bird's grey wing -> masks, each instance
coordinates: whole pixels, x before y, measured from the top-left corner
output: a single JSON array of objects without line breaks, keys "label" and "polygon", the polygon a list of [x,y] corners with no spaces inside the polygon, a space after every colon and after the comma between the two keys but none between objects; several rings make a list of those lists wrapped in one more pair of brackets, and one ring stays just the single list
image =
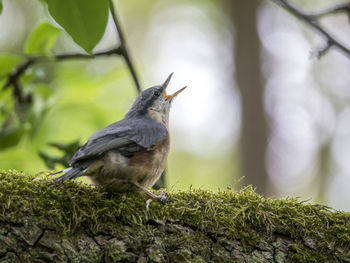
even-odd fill
[{"label": "bird's grey wing", "polygon": [[151,119],[146,120],[147,119],[124,119],[118,122],[114,123],[92,135],[87,143],[78,150],[73,157],[70,164],[74,166],[74,165],[98,156],[110,150],[117,150],[122,154],[127,156],[138,152],[145,151],[167,136],[167,129],[161,124]]},{"label": "bird's grey wing", "polygon": [[124,137],[132,141],[145,148],[149,148],[154,145],[158,142],[164,139],[168,136],[168,130],[164,125],[159,122],[147,117],[145,118],[134,118],[129,124],[130,129],[123,133]]},{"label": "bird's grey wing", "polygon": [[130,140],[145,148],[149,148],[150,147],[160,140],[165,139],[168,133],[166,127],[162,124],[152,119],[147,117],[141,118],[124,119],[118,122],[112,124],[103,129],[98,131],[90,137],[90,141],[96,140],[102,137],[108,136],[112,136],[122,137]]}]

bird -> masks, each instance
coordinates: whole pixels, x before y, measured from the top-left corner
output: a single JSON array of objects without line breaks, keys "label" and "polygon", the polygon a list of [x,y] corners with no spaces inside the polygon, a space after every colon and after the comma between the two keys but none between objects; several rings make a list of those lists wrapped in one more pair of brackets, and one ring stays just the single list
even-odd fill
[{"label": "bird", "polygon": [[158,196],[149,190],[159,178],[165,169],[170,146],[169,129],[169,116],[170,108],[174,98],[183,91],[187,87],[184,87],[170,95],[167,94],[166,89],[173,74],[172,72],[167,78],[163,84],[151,87],[141,92],[137,97],[131,107],[122,120],[116,122],[94,133],[88,140],[73,156],[69,163],[70,167],[59,172],[61,176],[53,180],[54,184],[82,176],[87,176],[91,181],[93,185],[101,186],[109,192],[132,192],[145,193],[150,197],[149,201],[156,200],[162,203],[166,203],[166,197],[163,193]]}]

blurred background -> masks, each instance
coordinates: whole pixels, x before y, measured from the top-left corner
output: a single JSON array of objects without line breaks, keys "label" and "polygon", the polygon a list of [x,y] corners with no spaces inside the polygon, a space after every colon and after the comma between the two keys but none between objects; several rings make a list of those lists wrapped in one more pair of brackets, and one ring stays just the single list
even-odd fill
[{"label": "blurred background", "polygon": [[[143,88],[161,84],[171,72],[175,72],[169,88],[170,93],[186,85],[189,87],[174,101],[170,117],[171,149],[168,164],[166,186],[173,190],[187,190],[191,187],[215,190],[253,184],[259,193],[269,197],[297,196],[344,210],[350,211],[350,103],[350,58],[333,49],[319,60],[313,53],[324,46],[324,40],[308,27],[271,1],[191,0],[184,1],[156,0],[143,1],[131,0],[120,0],[115,3],[132,57]],[[86,60],[75,60],[37,64],[28,70],[22,80],[24,89],[36,95],[25,110],[26,118],[14,114],[16,105],[12,102],[10,89],[0,89],[0,169],[14,169],[35,173],[48,169],[39,153],[58,157],[63,153],[47,144],[52,142],[66,144],[77,142],[84,143],[92,133],[122,118],[137,95],[137,90],[123,59],[117,55]],[[41,22],[47,21],[57,26],[41,3],[33,0],[3,0],[3,10],[0,16],[0,53],[23,54],[24,45],[31,31]],[[350,27],[346,13],[323,17],[321,23],[346,45],[350,46]],[[94,53],[118,46],[117,34],[111,16],[102,39],[94,49]],[[53,50],[55,54],[85,52],[63,31],[58,37]],[[317,10],[346,1],[319,0],[292,1],[304,10]],[[0,84],[4,85],[5,79],[1,77]],[[55,165],[56,171],[64,166]]]}]

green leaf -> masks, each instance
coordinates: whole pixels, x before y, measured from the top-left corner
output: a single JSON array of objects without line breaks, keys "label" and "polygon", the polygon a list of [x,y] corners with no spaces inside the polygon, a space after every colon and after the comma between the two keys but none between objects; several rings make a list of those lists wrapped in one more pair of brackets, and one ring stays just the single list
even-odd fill
[{"label": "green leaf", "polygon": [[64,167],[68,167],[69,165],[69,161],[73,156],[74,154],[81,146],[79,141],[75,141],[68,144],[60,143],[62,142],[49,143],[49,145],[58,149],[58,150],[62,151],[63,155],[60,156],[62,157],[54,157],[44,152],[39,151],[39,155],[45,163],[48,168],[53,169],[54,169],[56,164],[60,164],[64,166]]},{"label": "green leaf", "polygon": [[1,0],[0,1],[0,15],[2,13],[3,9],[3,5]]},{"label": "green leaf", "polygon": [[22,126],[18,126],[10,129],[0,131],[0,149],[3,150],[7,148],[12,147],[18,144],[18,143],[21,139],[24,133],[24,130]]},{"label": "green leaf", "polygon": [[38,95],[39,96],[44,100],[48,100],[51,96],[53,92],[52,88],[51,88],[47,85],[43,83],[37,83],[35,87],[35,91]]},{"label": "green leaf", "polygon": [[86,52],[91,53],[96,44],[99,42],[103,35],[107,24],[108,14],[108,0],[44,0],[48,5],[48,9],[51,15],[58,24],[62,26],[78,45],[80,45]]},{"label": "green leaf", "polygon": [[50,54],[51,51],[54,45],[58,35],[60,33],[60,29],[57,28],[53,26],[49,23],[47,22],[43,22],[45,23],[40,24],[33,30],[28,39],[25,48],[25,53],[30,54],[37,54],[46,55]]},{"label": "green leaf", "polygon": [[24,59],[19,56],[11,54],[0,54],[0,77],[2,77],[10,73],[16,66],[18,64]]}]

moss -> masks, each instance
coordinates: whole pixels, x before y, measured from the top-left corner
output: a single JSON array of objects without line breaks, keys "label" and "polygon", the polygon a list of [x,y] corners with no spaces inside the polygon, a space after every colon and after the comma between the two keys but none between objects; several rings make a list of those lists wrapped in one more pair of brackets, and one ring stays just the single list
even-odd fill
[{"label": "moss", "polygon": [[[215,243],[219,243],[227,249],[220,250],[212,249],[211,257],[223,258],[237,255],[243,251],[252,253],[251,262],[263,262],[261,257],[265,257],[266,263],[270,261],[273,253],[275,262],[285,262],[285,260],[315,262],[339,259],[339,253],[349,258],[350,230],[350,214],[331,210],[324,206],[307,204],[293,198],[275,200],[261,197],[249,187],[237,192],[230,190],[221,191],[216,193],[202,190],[191,190],[187,192],[168,193],[169,201],[165,206],[155,202],[151,203],[149,210],[145,209],[146,197],[131,193],[110,195],[100,188],[92,187],[77,181],[69,181],[59,185],[53,185],[49,180],[15,171],[1,171],[0,176],[0,221],[28,226],[37,221],[40,228],[30,227],[32,232],[23,234],[19,228],[17,235],[27,235],[26,239],[33,244],[40,234],[45,239],[48,233],[40,233],[42,228],[58,233],[64,238],[82,230],[93,235],[100,233],[107,233],[112,236],[125,236],[125,241],[96,239],[92,242],[77,245],[82,250],[91,250],[91,246],[96,246],[95,242],[104,244],[107,248],[106,255],[112,262],[125,259],[120,255],[127,253],[124,243],[131,239],[134,245],[142,247],[147,237],[153,238],[149,242],[156,245],[148,247],[147,253],[139,258],[153,262],[162,262],[166,260],[163,252],[173,246],[174,257],[183,262],[201,262],[205,257],[197,258],[196,253],[202,249],[203,243],[211,240]],[[169,233],[183,233],[170,241],[157,244],[155,237],[160,236],[162,227]],[[194,232],[188,233],[180,228],[184,226]],[[66,246],[65,253],[70,253],[69,244],[62,244]],[[132,232],[139,226],[140,231]],[[238,245],[230,242],[238,240]],[[96,254],[91,254],[90,258],[95,258]],[[203,232],[207,239],[203,240]],[[197,239],[197,246],[193,242]]]}]

